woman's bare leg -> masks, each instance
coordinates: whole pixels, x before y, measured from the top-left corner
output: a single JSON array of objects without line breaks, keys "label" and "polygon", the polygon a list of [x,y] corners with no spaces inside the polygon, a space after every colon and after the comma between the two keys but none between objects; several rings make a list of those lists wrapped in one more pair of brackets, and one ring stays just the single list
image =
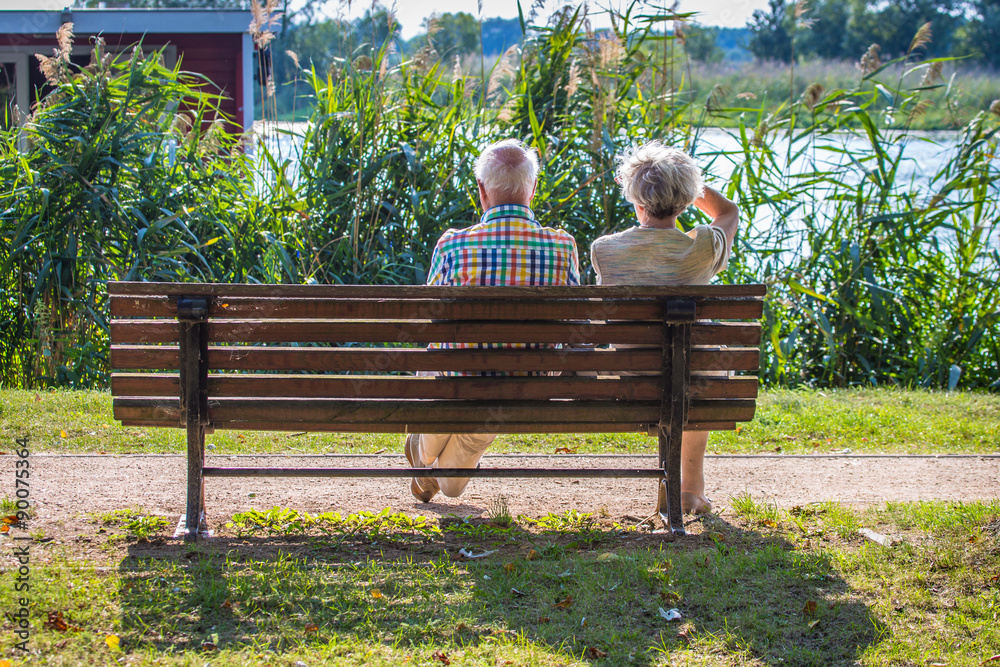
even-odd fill
[{"label": "woman's bare leg", "polygon": [[704,476],[704,458],[709,435],[709,431],[684,431],[682,439],[681,454],[681,505],[684,513],[699,514],[713,511],[711,503],[704,494],[705,485]]}]

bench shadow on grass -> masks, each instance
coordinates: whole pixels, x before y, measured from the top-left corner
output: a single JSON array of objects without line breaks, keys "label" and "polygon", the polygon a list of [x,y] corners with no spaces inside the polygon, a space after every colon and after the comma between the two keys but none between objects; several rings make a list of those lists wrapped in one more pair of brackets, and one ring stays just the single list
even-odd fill
[{"label": "bench shadow on grass", "polygon": [[[379,643],[399,656],[431,657],[435,650],[501,658],[518,648],[517,664],[534,655],[542,665],[575,658],[585,663],[649,665],[686,654],[708,662],[807,665],[853,664],[867,648],[888,638],[888,632],[821,551],[798,548],[786,539],[712,517],[689,526],[690,535],[676,540],[666,535],[571,520],[506,528],[474,519],[443,521],[441,534],[379,530],[330,535],[216,537],[192,547],[176,544],[134,544],[119,568],[124,640],[137,649],[167,652],[202,649],[204,643],[239,652],[315,650],[325,657]],[[487,558],[453,561],[461,546],[477,553],[495,549]],[[684,620],[667,622],[661,612],[679,608]]]}]

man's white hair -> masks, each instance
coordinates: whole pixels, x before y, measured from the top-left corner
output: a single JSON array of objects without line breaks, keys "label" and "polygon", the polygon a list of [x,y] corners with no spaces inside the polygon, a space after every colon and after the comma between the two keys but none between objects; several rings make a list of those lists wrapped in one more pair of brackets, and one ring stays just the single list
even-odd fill
[{"label": "man's white hair", "polygon": [[502,200],[506,203],[525,202],[531,198],[540,169],[537,151],[516,139],[508,139],[491,144],[484,149],[477,159],[474,168],[476,179],[481,182],[484,189],[493,200]]},{"label": "man's white hair", "polygon": [[643,207],[653,217],[663,219],[677,216],[703,194],[704,184],[700,171],[693,159],[682,151],[665,146],[656,140],[629,150],[617,158],[619,162],[616,173],[616,182],[620,185],[623,197],[629,202]]}]

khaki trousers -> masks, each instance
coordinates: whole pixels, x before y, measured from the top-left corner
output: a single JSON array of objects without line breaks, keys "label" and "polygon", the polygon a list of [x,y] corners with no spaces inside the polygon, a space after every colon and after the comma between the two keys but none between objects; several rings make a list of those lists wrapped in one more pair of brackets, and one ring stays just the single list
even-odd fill
[{"label": "khaki trousers", "polygon": [[[497,436],[493,434],[468,433],[464,434],[419,434],[414,436],[417,460],[414,465],[436,468],[476,468],[486,449]],[[443,495],[456,498],[464,492],[470,478],[435,478]],[[424,478],[417,477],[416,480],[419,487]]]}]

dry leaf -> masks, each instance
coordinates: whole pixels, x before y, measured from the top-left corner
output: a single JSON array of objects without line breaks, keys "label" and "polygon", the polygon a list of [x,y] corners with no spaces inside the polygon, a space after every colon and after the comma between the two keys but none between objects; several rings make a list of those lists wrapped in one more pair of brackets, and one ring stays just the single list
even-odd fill
[{"label": "dry leaf", "polygon": [[536,560],[540,557],[537,551],[531,548],[526,555],[526,560],[532,561]]},{"label": "dry leaf", "polygon": [[205,652],[210,652],[215,651],[217,647],[214,643],[210,642],[203,642],[201,645],[201,649]]},{"label": "dry leaf", "polygon": [[[61,632],[69,630],[76,632],[80,631],[79,627],[69,624],[65,619],[62,612],[58,611],[50,611],[47,615],[47,620],[43,622],[43,627]],[[0,526],[0,531],[7,526]]]},{"label": "dry leaf", "polygon": [[305,633],[313,633],[318,631],[319,627],[314,623],[307,623],[304,628]]},{"label": "dry leaf", "polygon": [[820,621],[819,619],[814,619],[807,624],[810,629],[814,628]]},{"label": "dry leaf", "polygon": [[558,608],[565,609],[569,608],[572,604],[573,600],[572,595],[567,595],[565,598],[554,604],[554,607]]},{"label": "dry leaf", "polygon": [[815,615],[817,608],[817,603],[812,600],[808,600],[803,609],[803,613],[810,616]]},{"label": "dry leaf", "polygon": [[68,437],[68,433],[64,430],[60,430],[60,437],[62,438],[66,438]]},{"label": "dry leaf", "polygon": [[9,660],[3,659],[1,660],[0,661],[0,667],[11,667],[11,663]]},{"label": "dry leaf", "polygon": [[607,653],[595,647],[587,647],[587,653],[588,657],[592,659],[597,659],[606,657]]},{"label": "dry leaf", "polygon": [[110,650],[120,650],[120,638],[114,634],[106,636],[105,641]]},{"label": "dry leaf", "polygon": [[513,563],[508,563],[504,564],[503,569],[509,573],[513,572],[515,569],[515,567]]},{"label": "dry leaf", "polygon": [[766,520],[762,522],[762,525],[773,528],[777,527],[777,523],[775,521],[771,520]]},{"label": "dry leaf", "polygon": [[563,447],[559,447],[554,450],[554,453],[559,454],[559,453],[574,454],[578,451],[576,448]]},{"label": "dry leaf", "polygon": [[232,603],[227,599],[221,604],[221,608],[228,609],[232,607]]},{"label": "dry leaf", "polygon": [[538,619],[538,623],[541,624],[546,624],[550,622],[550,621],[549,617],[545,616],[543,616]]},{"label": "dry leaf", "polygon": [[2,518],[2,522],[9,525],[13,525],[18,523],[18,517],[15,515],[7,515]]},{"label": "dry leaf", "polygon": [[372,589],[371,594],[372,598],[377,599],[381,599],[383,596],[379,589]]},{"label": "dry leaf", "polygon": [[456,627],[455,631],[460,633],[466,630],[468,630],[468,626],[464,623],[459,623]]},{"label": "dry leaf", "polygon": [[445,652],[438,650],[433,653],[431,657],[439,661],[445,665],[450,665],[451,661]]}]

